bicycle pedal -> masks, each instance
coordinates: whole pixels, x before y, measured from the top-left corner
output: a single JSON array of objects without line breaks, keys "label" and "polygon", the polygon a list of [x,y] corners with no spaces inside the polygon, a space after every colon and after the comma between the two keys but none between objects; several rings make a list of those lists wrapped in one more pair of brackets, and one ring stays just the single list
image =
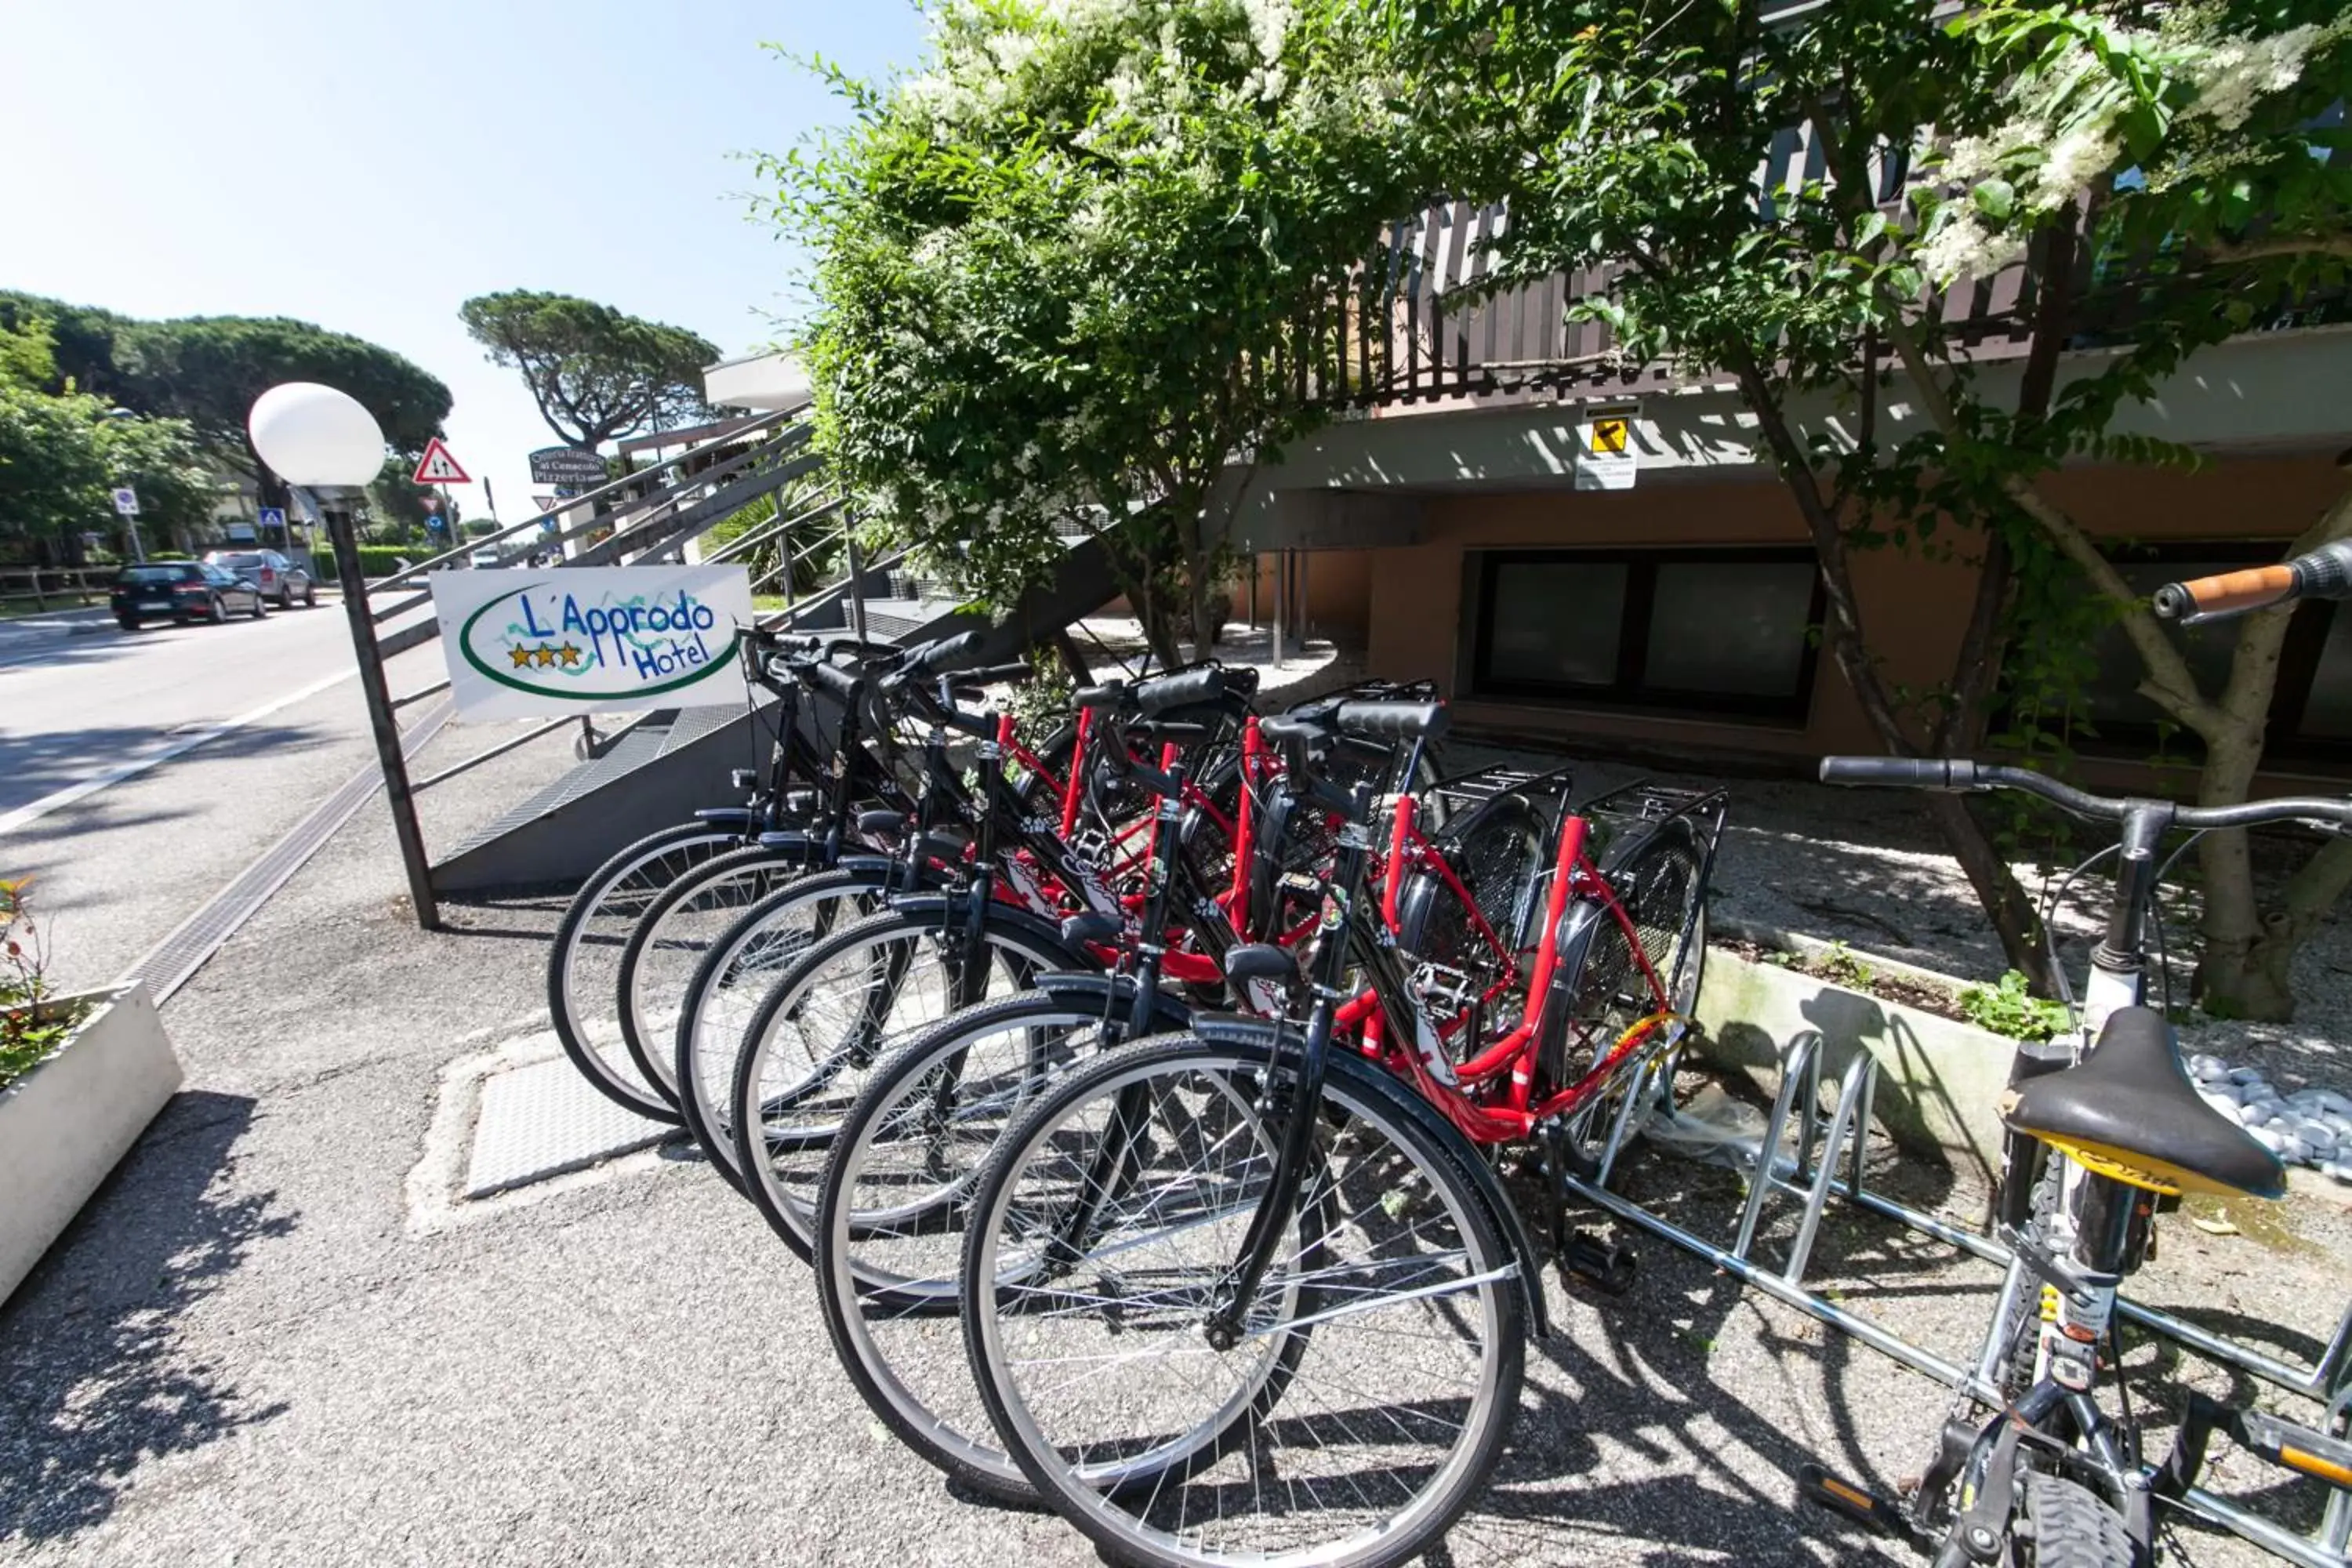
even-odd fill
[{"label": "bicycle pedal", "polygon": [[2347,1489],[2352,1489],[2352,1443],[2279,1418],[2263,1412],[2248,1410],[2237,1413],[2235,1436],[2252,1451],[2279,1466]]},{"label": "bicycle pedal", "polygon": [[1897,1502],[1830,1473],[1819,1465],[1808,1463],[1801,1467],[1797,1478],[1800,1497],[1878,1531],[1896,1536],[1906,1532],[1904,1518]]},{"label": "bicycle pedal", "polygon": [[1633,1287],[1638,1269],[1638,1257],[1623,1243],[1605,1240],[1581,1230],[1571,1233],[1563,1243],[1558,1260],[1565,1284],[1580,1279],[1610,1296],[1623,1295]]}]

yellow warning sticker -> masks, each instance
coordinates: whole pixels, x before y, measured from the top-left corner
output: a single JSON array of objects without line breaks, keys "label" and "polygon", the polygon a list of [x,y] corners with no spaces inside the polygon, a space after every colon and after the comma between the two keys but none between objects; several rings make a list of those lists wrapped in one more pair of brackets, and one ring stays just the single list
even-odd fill
[{"label": "yellow warning sticker", "polygon": [[1596,455],[1614,455],[1627,452],[1629,437],[1629,420],[1623,417],[1604,417],[1593,420],[1590,426],[1590,450]]}]

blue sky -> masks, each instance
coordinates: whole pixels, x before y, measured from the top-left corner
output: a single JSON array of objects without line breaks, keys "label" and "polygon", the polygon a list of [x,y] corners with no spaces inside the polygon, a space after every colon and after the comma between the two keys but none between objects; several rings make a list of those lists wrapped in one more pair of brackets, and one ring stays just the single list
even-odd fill
[{"label": "blue sky", "polygon": [[[811,128],[838,121],[839,104],[803,70],[760,47],[769,41],[869,73],[918,58],[922,24],[907,0],[700,0],[688,6],[552,0],[236,0],[203,6],[178,0],[22,0],[6,7],[12,68],[0,111],[0,284],[142,316],[241,314],[301,317],[385,344],[442,378],[455,395],[449,445],[478,480],[487,469],[509,521],[527,514],[527,450],[554,442],[514,373],[488,365],[455,317],[465,297],[515,287],[575,293],[697,331],[731,355],[763,346],[795,306],[796,251],[745,213],[754,173],[736,153],[784,151]],[[460,497],[468,516],[483,512],[478,483]]]}]

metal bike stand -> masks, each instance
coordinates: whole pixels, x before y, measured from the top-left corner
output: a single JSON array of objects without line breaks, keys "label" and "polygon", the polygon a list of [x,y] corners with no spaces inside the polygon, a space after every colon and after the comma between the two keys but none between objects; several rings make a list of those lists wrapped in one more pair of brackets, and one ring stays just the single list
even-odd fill
[{"label": "metal bike stand", "polygon": [[[1782,1050],[1780,1084],[1762,1138],[1745,1161],[1749,1190],[1732,1246],[1717,1246],[1606,1188],[1606,1183],[1631,1130],[1628,1115],[1649,1098],[1661,1065],[1648,1069],[1621,1108],[1593,1180],[1563,1176],[1566,1190],[1625,1222],[1650,1231],[1781,1302],[1814,1317],[1947,1386],[1990,1397],[1991,1387],[1974,1373],[1905,1339],[1802,1287],[1802,1280],[1830,1194],[1858,1185],[1878,1066],[1870,1053],[1857,1051],[1840,1077],[1837,1106],[1825,1117],[1822,1114],[1822,1039],[1817,1032],[1807,1030]],[[1783,1261],[1777,1267],[1752,1258],[1764,1206],[1776,1193],[1802,1197],[1803,1209],[1797,1234]],[[1781,1145],[1794,1122],[1798,1148],[1785,1177]],[[1842,1184],[1835,1174],[1843,1159],[1853,1174]]]},{"label": "metal bike stand", "polygon": [[[1836,1105],[1822,1113],[1823,1042],[1817,1031],[1799,1034],[1780,1053],[1780,1083],[1762,1136],[1744,1160],[1749,1188],[1732,1245],[1721,1247],[1607,1188],[1616,1160],[1639,1127],[1634,1116],[1670,1081],[1675,1051],[1645,1068],[1616,1112],[1592,1180],[1563,1175],[1565,1190],[1612,1215],[1665,1239],[1738,1279],[1980,1403],[1998,1405],[1999,1328],[2032,1281],[2000,1241],[1884,1197],[1865,1186],[1864,1151],[1874,1108],[1878,1063],[1867,1051],[1857,1051],[1839,1078]],[[1964,1368],[1806,1289],[1802,1282],[1829,1197],[1834,1194],[1864,1210],[2005,1269],[2000,1297],[1975,1367]],[[2122,1316],[2206,1356],[2326,1405],[2330,1431],[2352,1422],[2352,1308],[2348,1308],[2316,1365],[2303,1369],[2221,1338],[2166,1312],[2117,1298]],[[2189,1489],[2177,1505],[2303,1568],[2352,1568],[2352,1499],[2333,1491],[2316,1535],[2301,1537],[2203,1489]],[[1802,1198],[1803,1208],[1796,1236],[1779,1268],[1752,1257],[1766,1205],[1780,1194]],[[1793,1124],[1794,1154],[1781,1151]]]}]

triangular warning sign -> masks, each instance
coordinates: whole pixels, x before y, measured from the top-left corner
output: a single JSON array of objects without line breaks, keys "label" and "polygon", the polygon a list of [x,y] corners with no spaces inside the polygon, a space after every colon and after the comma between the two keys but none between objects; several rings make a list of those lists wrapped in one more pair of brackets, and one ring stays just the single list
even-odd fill
[{"label": "triangular warning sign", "polygon": [[430,439],[413,476],[413,482],[419,484],[468,483],[471,479],[437,437]]}]

